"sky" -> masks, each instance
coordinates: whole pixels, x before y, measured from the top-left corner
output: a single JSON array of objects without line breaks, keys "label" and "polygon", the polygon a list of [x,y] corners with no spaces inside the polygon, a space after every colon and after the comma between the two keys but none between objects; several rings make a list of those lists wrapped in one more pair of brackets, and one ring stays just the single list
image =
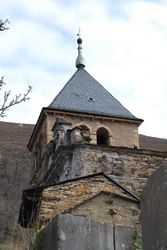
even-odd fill
[{"label": "sky", "polygon": [[0,91],[0,104],[2,104],[3,95],[4,91],[10,89],[12,93],[10,99],[19,93],[25,93],[29,84],[33,87],[29,101],[20,104],[13,107],[6,113],[7,117],[0,119],[0,121],[35,124],[39,116],[42,107],[47,107],[66,83],[76,71],[75,62],[77,55],[77,34],[80,26],[83,43],[83,54],[85,61],[85,69],[98,81],[135,116],[144,120],[139,129],[139,133],[145,135],[163,138],[167,138],[167,111],[166,107],[167,89],[167,0],[161,0],[88,0],[11,0],[1,0],[0,19],[10,21],[9,30],[0,33],[0,76],[4,76],[5,85],[4,89]]}]

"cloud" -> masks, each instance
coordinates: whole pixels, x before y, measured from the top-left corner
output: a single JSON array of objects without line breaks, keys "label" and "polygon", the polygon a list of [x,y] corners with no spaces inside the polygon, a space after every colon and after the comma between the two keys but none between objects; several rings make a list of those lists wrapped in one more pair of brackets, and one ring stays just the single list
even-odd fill
[{"label": "cloud", "polygon": [[165,107],[165,102],[167,98],[167,73],[166,69],[167,61],[167,19],[166,15],[167,9],[167,5],[166,1],[147,1],[133,0],[125,1],[121,0],[117,1],[112,0],[99,1],[95,0],[83,1],[72,1],[35,0],[37,1],[15,0],[12,1],[6,0],[2,4],[3,14],[2,19],[8,18],[11,22],[9,31],[1,32],[0,61],[0,74],[5,76],[6,87],[12,90],[13,94],[24,91],[27,85],[33,85],[33,90],[30,101],[17,107],[14,107],[7,113],[8,117],[2,120],[18,122],[35,123],[42,107],[49,105],[52,100],[76,70],[75,65],[75,61],[77,54],[76,34],[80,25],[83,42],[83,53],[86,63],[86,70],[96,79],[128,109],[136,116],[145,120],[140,129],[140,133],[153,136],[166,137],[166,133],[167,117]]}]

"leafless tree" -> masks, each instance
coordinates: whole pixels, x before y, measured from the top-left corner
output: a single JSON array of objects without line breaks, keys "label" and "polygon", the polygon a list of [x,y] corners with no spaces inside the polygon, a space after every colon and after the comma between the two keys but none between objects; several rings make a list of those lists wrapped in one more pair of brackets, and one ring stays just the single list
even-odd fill
[{"label": "leafless tree", "polygon": [[[25,94],[17,94],[14,98],[10,98],[11,92],[12,91],[8,90],[3,93],[3,96],[2,101],[0,98],[0,117],[5,117],[6,115],[6,111],[13,106],[20,103],[24,101],[26,101],[30,99],[29,96],[30,91],[31,93],[32,87],[30,86],[28,86],[28,88]],[[4,21],[0,20],[0,31],[3,31],[8,29],[10,28],[6,27],[6,24],[9,23],[8,19],[7,19]],[[4,77],[3,76],[0,80],[0,90],[1,92],[5,84],[4,79]]]}]

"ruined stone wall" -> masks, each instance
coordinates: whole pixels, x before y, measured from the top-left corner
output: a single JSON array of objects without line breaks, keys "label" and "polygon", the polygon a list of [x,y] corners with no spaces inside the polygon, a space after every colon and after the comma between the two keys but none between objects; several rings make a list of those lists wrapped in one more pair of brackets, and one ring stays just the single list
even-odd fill
[{"label": "ruined stone wall", "polygon": [[74,181],[70,181],[46,188],[44,190],[42,194],[40,210],[39,219],[41,224],[46,224],[54,217],[59,214],[63,213],[77,215],[83,215],[95,221],[106,223],[112,223],[125,225],[132,226],[137,226],[139,219],[139,207],[137,201],[133,197],[128,194],[125,194],[125,192],[112,182],[102,175],[99,175],[94,177],[89,177]]},{"label": "ruined stone wall", "polygon": [[76,145],[73,154],[73,160],[71,168],[71,174],[72,178],[99,172],[104,172],[109,174],[113,176],[117,180],[132,190],[137,194],[140,195],[147,180],[152,173],[157,170],[162,163],[167,160],[167,153],[163,152],[159,152],[146,150],[132,149],[116,147],[106,147],[95,145],[78,145],[78,148]]}]

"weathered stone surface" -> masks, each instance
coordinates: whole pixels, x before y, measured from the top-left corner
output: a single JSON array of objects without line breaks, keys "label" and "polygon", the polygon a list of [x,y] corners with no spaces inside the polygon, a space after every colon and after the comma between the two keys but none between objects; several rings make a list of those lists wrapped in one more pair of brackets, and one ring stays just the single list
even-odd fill
[{"label": "weathered stone surface", "polygon": [[84,250],[91,250],[91,244],[90,246],[91,238],[91,231],[90,222],[87,218],[79,216],[67,216],[61,215],[58,217],[59,233],[59,238],[58,249],[67,250],[71,249],[72,250],[79,250],[77,249]]},{"label": "weathered stone surface", "polygon": [[51,223],[46,227],[44,233],[43,246],[43,250],[52,250],[56,249],[65,250],[79,250],[77,249],[84,250],[91,250],[91,229],[90,222],[87,218],[67,215],[58,215],[57,217],[53,219]]},{"label": "weathered stone surface", "polygon": [[[102,175],[100,174],[98,175],[77,180],[75,182],[71,181],[63,183],[50,187],[44,189],[42,194],[39,217],[41,224],[45,224],[45,222],[59,214],[66,213],[75,215],[80,216],[85,216],[97,222],[114,223],[123,225],[134,226],[138,223],[139,217],[139,209],[138,204],[134,198],[126,193],[111,181]],[[114,209],[114,214],[110,211]],[[50,200],[51,199],[54,195],[54,199]],[[136,211],[136,214],[133,212]]]},{"label": "weathered stone surface", "polygon": [[133,243],[134,227],[119,226],[115,226],[112,224],[94,222],[85,217],[79,216],[63,215],[59,215],[53,219],[51,223],[45,228],[44,233],[43,250],[52,250],[56,249],[63,250],[130,250]]},{"label": "weathered stone surface", "polygon": [[131,249],[131,247],[133,244],[134,240],[135,228],[131,227],[128,227],[119,225],[115,225],[115,250],[127,250]]},{"label": "weathered stone surface", "polygon": [[150,250],[167,249],[167,161],[150,177],[146,186],[145,187],[141,197],[141,222],[142,226],[143,244],[143,250]]},{"label": "weathered stone surface", "polygon": [[58,249],[59,237],[59,230],[58,232],[59,225],[58,220],[59,218],[57,217],[55,218],[53,218],[52,223],[51,223],[46,227],[48,228],[45,228],[43,236],[43,248],[41,249],[45,250],[49,250]]},{"label": "weathered stone surface", "polygon": [[[71,167],[71,173],[72,177],[75,177],[75,173],[76,169],[80,174],[81,176],[86,175],[93,173],[100,172],[105,172],[115,177],[113,178],[118,178],[119,182],[127,186],[131,186],[131,189],[138,195],[140,195],[144,185],[151,174],[158,169],[161,164],[167,159],[167,152],[158,152],[146,150],[132,149],[125,148],[107,147],[102,147],[95,145],[82,145],[84,146],[75,147],[74,152],[75,157],[73,159]],[[131,181],[133,178],[133,182]]]},{"label": "weathered stone surface", "polygon": [[105,223],[110,223],[124,225],[133,226],[137,225],[139,216],[139,208],[137,204],[132,202],[132,200],[125,199],[116,195],[111,194],[110,196],[109,193],[102,192],[89,200],[88,200],[80,205],[70,210],[70,214],[76,215],[78,216],[80,215],[85,216],[89,218],[94,221],[99,221]]},{"label": "weathered stone surface", "polygon": [[113,224],[101,223],[96,222],[92,221],[91,222],[91,250],[110,250],[114,249],[114,236],[113,231],[114,229]]}]

